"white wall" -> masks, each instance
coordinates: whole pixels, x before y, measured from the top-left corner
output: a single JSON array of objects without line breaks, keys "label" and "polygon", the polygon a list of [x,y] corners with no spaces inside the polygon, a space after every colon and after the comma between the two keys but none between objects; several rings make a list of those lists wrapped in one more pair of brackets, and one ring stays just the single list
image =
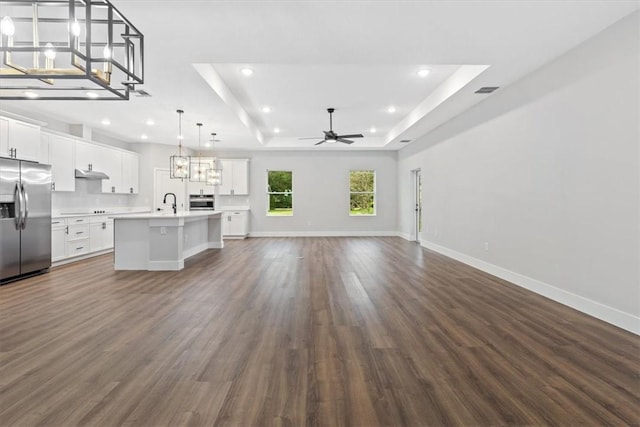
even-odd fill
[{"label": "white wall", "polygon": [[488,99],[399,153],[400,214],[399,223],[401,232],[410,234],[412,225],[410,210],[412,200],[411,169],[421,168],[423,172],[424,224],[423,237],[425,245],[640,334],[640,271],[639,94],[639,14],[635,13],[520,81],[491,95]]},{"label": "white wall", "polygon": [[[285,235],[395,235],[397,228],[396,192],[397,188],[396,152],[384,151],[362,151],[356,152],[315,150],[317,151],[274,151],[230,152],[220,153],[219,158],[250,158],[250,195],[248,199],[251,208],[250,225],[251,235],[258,236]],[[349,217],[349,170],[376,170],[377,194],[377,215],[368,217]],[[267,170],[291,170],[293,174],[293,193],[294,213],[292,217],[267,217]],[[246,197],[219,197],[216,201],[218,206],[242,204],[248,202]]]}]

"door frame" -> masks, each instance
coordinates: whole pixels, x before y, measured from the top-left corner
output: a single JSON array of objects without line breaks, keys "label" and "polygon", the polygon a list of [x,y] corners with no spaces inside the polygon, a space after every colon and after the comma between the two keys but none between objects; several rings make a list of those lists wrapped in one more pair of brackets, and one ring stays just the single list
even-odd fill
[{"label": "door frame", "polygon": [[412,225],[413,225],[412,230],[413,241],[420,243],[421,241],[421,235],[423,227],[422,215],[423,211],[422,196],[422,172],[420,167],[411,171],[412,173],[412,185],[413,191],[412,206],[413,216]]}]

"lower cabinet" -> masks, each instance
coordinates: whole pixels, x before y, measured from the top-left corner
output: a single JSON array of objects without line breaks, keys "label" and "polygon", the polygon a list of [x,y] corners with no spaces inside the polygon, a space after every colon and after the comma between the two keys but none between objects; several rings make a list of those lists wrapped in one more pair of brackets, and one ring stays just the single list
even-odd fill
[{"label": "lower cabinet", "polygon": [[85,217],[52,218],[52,262],[56,262],[101,251],[112,249],[114,245],[113,220],[105,216],[89,216]]},{"label": "lower cabinet", "polygon": [[231,238],[245,238],[248,234],[248,211],[224,211],[222,215],[222,233],[224,237]]},{"label": "lower cabinet", "polygon": [[66,258],[67,232],[66,219],[52,219],[52,254],[51,252],[52,263]]},{"label": "lower cabinet", "polygon": [[113,229],[114,231],[113,219],[109,219],[105,217],[96,217],[91,219],[90,230],[90,251],[93,252],[112,249],[114,245],[114,236]]}]

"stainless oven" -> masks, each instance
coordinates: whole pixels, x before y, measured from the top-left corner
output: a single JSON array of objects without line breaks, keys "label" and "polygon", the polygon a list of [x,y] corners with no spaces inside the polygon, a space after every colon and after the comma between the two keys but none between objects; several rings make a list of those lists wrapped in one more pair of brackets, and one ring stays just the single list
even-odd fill
[{"label": "stainless oven", "polygon": [[191,194],[189,197],[189,210],[215,210],[215,198],[213,194]]}]

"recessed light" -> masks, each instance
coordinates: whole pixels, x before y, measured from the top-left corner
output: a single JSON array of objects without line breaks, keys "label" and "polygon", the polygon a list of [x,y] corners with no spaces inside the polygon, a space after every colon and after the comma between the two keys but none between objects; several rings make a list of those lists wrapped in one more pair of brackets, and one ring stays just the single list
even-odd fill
[{"label": "recessed light", "polygon": [[377,131],[378,130],[374,127],[373,127],[371,128],[370,129],[370,133],[376,133]]},{"label": "recessed light", "polygon": [[141,137],[142,140],[147,140],[148,138],[149,137],[145,134],[142,134]]},{"label": "recessed light", "polygon": [[390,113],[394,113],[396,112],[396,108],[394,106],[390,106],[387,108],[387,112]]},{"label": "recessed light", "polygon": [[211,143],[209,142],[205,142],[204,145],[206,147],[211,147]]},{"label": "recessed light", "polygon": [[155,125],[155,124],[154,120],[150,119],[148,119],[145,123],[147,124],[145,125],[151,126]]},{"label": "recessed light", "polygon": [[178,135],[178,139],[181,140],[185,139],[184,138],[184,136],[182,135]]},{"label": "recessed light", "polygon": [[95,99],[99,98],[99,95],[97,93],[93,92],[88,92],[87,91],[86,96],[91,99]]},{"label": "recessed light", "polygon": [[254,72],[253,69],[249,68],[243,68],[240,70],[243,75],[249,77],[247,76],[251,76]]},{"label": "recessed light", "polygon": [[104,118],[101,122],[103,126],[104,125],[107,126],[111,124],[110,120],[108,118]]},{"label": "recessed light", "polygon": [[430,74],[430,70],[428,69],[420,69],[417,74],[419,75],[417,76],[423,77],[423,78],[428,76]]},{"label": "recessed light", "polygon": [[273,129],[273,132],[276,133],[280,133],[280,128],[277,128],[277,127]]},{"label": "recessed light", "polygon": [[28,91],[24,92],[24,94],[27,98],[31,99],[35,99],[39,97],[40,96],[36,93],[32,91]]},{"label": "recessed light", "polygon": [[266,106],[262,107],[262,112],[266,113],[270,113],[271,112],[271,108],[269,106]]}]

